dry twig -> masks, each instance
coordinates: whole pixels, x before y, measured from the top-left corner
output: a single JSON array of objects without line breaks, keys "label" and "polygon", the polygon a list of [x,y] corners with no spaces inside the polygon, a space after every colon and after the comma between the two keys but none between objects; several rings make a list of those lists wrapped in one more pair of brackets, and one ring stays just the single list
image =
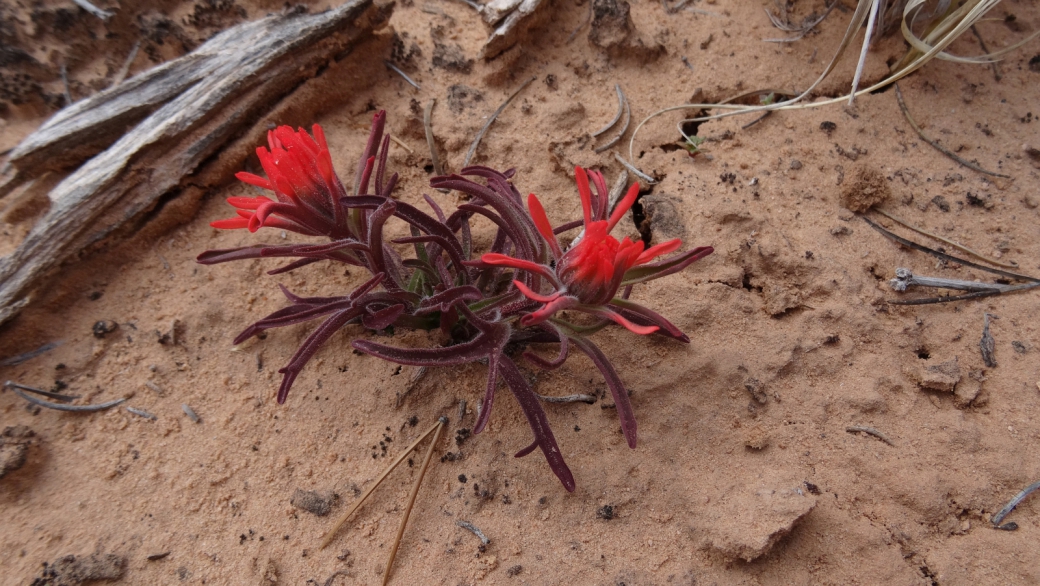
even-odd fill
[{"label": "dry twig", "polygon": [[915,232],[942,242],[963,252],[990,264],[1006,268],[1018,268],[1018,265],[1013,263],[1004,263],[976,251],[968,247],[941,236],[914,226],[887,212],[875,206],[874,211],[899,224]]},{"label": "dry twig", "polygon": [[468,150],[464,160],[464,167],[468,166],[482,139],[492,124],[502,112],[517,95],[531,83],[537,79],[536,77],[531,77],[512,93],[489,118],[478,134]]},{"label": "dry twig", "polygon": [[962,158],[925,135],[922,129],[918,125],[912,117],[905,103],[899,86],[895,83],[895,93],[900,109],[911,126],[922,140],[949,158],[962,165],[981,173],[992,176],[1011,179],[1009,175],[992,172]]},{"label": "dry twig", "polygon": [[875,437],[889,445],[895,447],[894,442],[881,432],[871,427],[859,426],[851,426],[846,428],[847,433],[864,433]]},{"label": "dry twig", "polygon": [[424,459],[408,499],[407,504],[385,567],[382,585],[386,586],[389,581],[391,569],[395,558],[408,520],[421,485],[442,431],[447,423],[447,417],[441,417],[438,421],[433,438],[428,448]]},{"label": "dry twig", "polygon": [[441,418],[411,444],[377,477],[373,483],[353,504],[350,508],[339,517],[323,538],[319,550],[327,547],[341,527],[349,518],[368,498],[393,470],[404,461],[411,452],[425,439],[444,425],[444,418]]}]

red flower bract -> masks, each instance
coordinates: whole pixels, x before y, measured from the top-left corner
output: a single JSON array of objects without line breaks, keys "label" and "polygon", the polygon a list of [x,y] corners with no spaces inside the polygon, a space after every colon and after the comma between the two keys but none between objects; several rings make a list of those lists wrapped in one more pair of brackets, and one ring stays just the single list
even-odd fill
[{"label": "red flower bract", "polygon": [[560,310],[577,309],[615,322],[638,334],[653,334],[662,326],[678,332],[669,322],[647,310],[643,310],[659,318],[648,320],[656,323],[640,325],[625,317],[618,308],[633,310],[634,304],[614,300],[621,286],[635,277],[628,272],[641,265],[646,265],[659,256],[673,252],[681,246],[681,239],[674,239],[644,250],[644,244],[626,237],[619,241],[609,234],[631,208],[638,196],[638,184],[634,184],[607,220],[605,184],[600,173],[592,172],[599,194],[594,198],[590,187],[588,174],[582,167],[575,167],[575,175],[583,210],[584,230],[575,243],[564,254],[558,242],[542,205],[534,194],[528,196],[528,205],[531,217],[540,234],[548,242],[556,263],[555,269],[499,254],[484,254],[481,260],[487,264],[505,266],[536,273],[555,283],[557,290],[548,295],[539,294],[519,281],[514,283],[525,296],[545,305],[520,319],[523,325],[532,326],[550,319]]},{"label": "red flower bract", "polygon": [[321,127],[316,124],[313,128],[313,137],[301,128],[295,131],[290,126],[281,126],[268,133],[268,148],[259,147],[256,152],[267,178],[241,171],[235,176],[243,182],[274,192],[277,201],[264,196],[228,198],[228,203],[237,208],[238,217],[212,222],[211,226],[221,229],[248,228],[252,233],[263,227],[273,227],[315,236],[326,236],[335,239],[351,236],[342,207],[338,202],[346,193],[332,166],[331,156]]}]

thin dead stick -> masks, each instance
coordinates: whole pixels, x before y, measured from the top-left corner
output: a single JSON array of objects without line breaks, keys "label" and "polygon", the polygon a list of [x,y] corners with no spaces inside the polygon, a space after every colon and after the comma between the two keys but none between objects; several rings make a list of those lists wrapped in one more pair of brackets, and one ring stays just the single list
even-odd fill
[{"label": "thin dead stick", "polygon": [[[1040,482],[1037,482],[1027,487],[1016,495],[1014,498],[993,517],[991,521],[993,525],[999,528],[1004,528],[999,526],[1002,520],[1019,504],[1030,494],[1040,488]],[[1018,528],[1016,523],[1013,528]],[[1012,526],[1012,523],[1007,524]]]},{"label": "thin dead stick", "polygon": [[157,416],[147,411],[130,407],[126,407],[127,411],[135,415],[148,419],[152,420],[156,420]]},{"label": "thin dead stick", "polygon": [[400,69],[387,60],[384,60],[384,64],[390,69],[398,74],[408,83],[414,87],[418,90],[421,90],[421,86],[416,82],[412,79]]},{"label": "thin dead stick", "polygon": [[887,230],[865,216],[860,216],[867,224],[887,238],[902,245],[931,255],[942,260],[953,262],[987,272],[1015,279],[1023,280],[1033,283],[1040,283],[1040,279],[1007,271],[996,269],[975,263],[943,253],[934,250],[901,237]]},{"label": "thin dead stick", "polygon": [[537,79],[537,77],[531,77],[509,96],[489,118],[478,134],[468,151],[464,160],[464,167],[468,166],[480,142],[492,124],[514,98],[531,83]]},{"label": "thin dead stick", "polygon": [[393,142],[404,149],[410,154],[412,154],[415,152],[408,145],[395,136],[391,134],[387,133],[387,135],[390,139]]},{"label": "thin dead stick", "polygon": [[667,14],[673,14],[677,12],[681,9],[687,4],[689,0],[679,0],[673,5],[669,7],[667,0],[662,0],[662,5],[665,10]]},{"label": "thin dead stick", "polygon": [[60,68],[60,74],[63,84],[64,92],[64,96],[66,103],[65,105],[68,106],[72,104],[72,99],[69,84],[66,64],[63,63]]},{"label": "thin dead stick", "polygon": [[886,300],[886,303],[892,305],[921,305],[943,303],[974,299],[992,296],[1001,295],[1012,292],[1032,289],[1040,287],[1040,283],[1031,283],[1009,287],[1004,290],[994,290],[978,291],[962,295],[909,300]]},{"label": "thin dead stick", "polygon": [[851,426],[846,428],[847,433],[854,433],[858,432],[867,434],[875,437],[887,444],[894,447],[895,443],[884,434],[874,428],[862,426]]},{"label": "thin dead stick", "polygon": [[595,138],[606,132],[616,124],[621,118],[624,108],[625,97],[619,84],[615,84],[615,88],[618,101],[618,109],[614,117],[604,126],[599,130],[590,135]]},{"label": "thin dead stick", "polygon": [[994,265],[1006,268],[1018,268],[1018,264],[1003,263],[946,238],[913,226],[887,212],[875,207],[874,210],[889,219],[915,232],[942,242],[983,261]]},{"label": "thin dead stick", "polygon": [[57,347],[61,342],[57,342],[47,343],[34,350],[13,356],[8,357],[0,360],[0,367],[13,366],[20,364],[45,353]]},{"label": "thin dead stick", "polygon": [[979,344],[982,357],[985,365],[990,368],[996,368],[998,365],[993,355],[995,351],[995,341],[990,331],[990,318],[999,319],[998,316],[986,312],[984,315],[984,324],[983,333]]},{"label": "thin dead stick", "polygon": [[616,206],[625,192],[628,182],[628,171],[624,168],[619,174],[614,185],[609,192],[608,207],[608,213],[612,214]]},{"label": "thin dead stick", "polygon": [[15,388],[30,392],[56,400],[67,403],[79,398],[79,396],[64,395],[44,390],[14,382],[9,380],[5,382],[3,386],[11,388]]},{"label": "thin dead stick", "polygon": [[416,447],[420,443],[427,437],[442,425],[439,419],[431,428],[421,435],[410,445],[386,468],[369,488],[365,492],[335,523],[330,531],[326,534],[321,543],[318,549],[323,549],[327,547],[341,527],[347,520],[367,499],[372,493],[394,469],[404,461],[407,457]]},{"label": "thin dead stick", "polygon": [[[431,161],[433,165],[435,173],[439,176],[444,176],[444,170],[439,158],[432,127],[432,112],[436,102],[435,98],[429,101],[424,110],[424,115],[423,119],[426,138],[431,155]],[[444,189],[438,189],[443,193],[450,193],[450,190]]]},{"label": "thin dead stick", "polygon": [[771,114],[772,114],[772,111],[766,111],[764,114],[748,123],[741,126],[741,130],[745,130],[755,125],[763,120]]},{"label": "thin dead stick", "polygon": [[[629,103],[626,97],[621,93],[624,116],[620,131],[611,139],[606,143],[594,149],[594,153],[598,154],[612,147],[619,142],[627,131],[629,127],[631,119],[631,112]],[[619,86],[618,90],[621,91]]]},{"label": "thin dead stick", "polygon": [[[983,54],[989,54],[990,52],[980,33],[978,31],[974,24],[969,28],[978,41]],[[994,60],[990,64],[994,75],[995,81],[999,82],[1003,78],[999,66],[999,62]]]},{"label": "thin dead stick", "polygon": [[582,29],[590,23],[593,17],[593,6],[590,2],[590,8],[585,19],[583,20],[581,24],[572,31],[566,40],[564,44],[569,44],[577,35]]},{"label": "thin dead stick", "polygon": [[91,14],[105,21],[115,13],[101,9],[86,0],[72,0],[75,4]]},{"label": "thin dead stick", "polygon": [[128,399],[123,398],[99,404],[87,405],[68,405],[41,400],[29,395],[14,387],[10,387],[12,391],[27,401],[38,406],[61,411],[74,412],[90,412],[104,410],[119,405]]},{"label": "thin dead stick", "polygon": [[437,444],[442,431],[447,422],[447,418],[442,416],[438,421],[435,430],[434,436],[427,450],[424,460],[410,494],[394,543],[391,550],[383,576],[383,586],[389,583],[390,572],[412,509],[426,472],[430,463],[435,448]]},{"label": "thin dead stick", "polygon": [[596,401],[596,397],[591,395],[583,394],[575,394],[564,396],[549,396],[537,394],[538,398],[543,401],[549,403],[567,403],[580,402],[590,404],[594,404]]},{"label": "thin dead stick", "polygon": [[136,58],[140,48],[140,41],[138,41],[133,46],[122,66],[114,78],[110,87],[114,87],[117,86],[125,80],[128,74],[133,62]]},{"label": "thin dead stick", "polygon": [[880,8],[881,0],[873,0],[871,3],[871,10],[868,17],[866,30],[863,43],[855,72],[848,103],[849,107],[853,104],[865,64],[867,54],[873,35],[874,28]]},{"label": "thin dead stick", "polygon": [[657,182],[654,178],[642,172],[622,157],[616,151],[614,154],[615,159],[623,165],[627,169],[641,179],[650,184],[656,184]]},{"label": "thin dead stick", "polygon": [[890,284],[894,291],[904,292],[911,287],[918,286],[968,291],[989,291],[999,293],[1015,290],[1015,286],[996,283],[985,283],[973,281],[922,276],[914,275],[910,269],[902,268],[896,268],[896,278],[890,280]]},{"label": "thin dead stick", "polygon": [[909,112],[902,95],[899,85],[894,83],[895,89],[895,93],[900,109],[911,126],[919,136],[923,140],[937,150],[949,158],[964,166],[984,174],[992,176],[1010,179],[1011,176],[990,171],[983,168],[960,157],[939,144],[925,135],[923,131],[914,120]]},{"label": "thin dead stick", "polygon": [[483,545],[489,545],[491,541],[481,530],[471,523],[463,520],[456,521],[456,526],[467,530],[471,532],[479,538]]},{"label": "thin dead stick", "polygon": [[457,419],[460,425],[461,425],[465,417],[466,413],[467,402],[465,399],[461,399],[458,404]]}]

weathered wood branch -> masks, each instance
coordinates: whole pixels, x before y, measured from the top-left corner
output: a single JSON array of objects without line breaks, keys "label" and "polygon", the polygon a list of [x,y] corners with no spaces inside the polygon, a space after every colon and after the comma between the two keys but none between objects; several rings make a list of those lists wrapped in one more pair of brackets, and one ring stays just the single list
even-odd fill
[{"label": "weathered wood branch", "polygon": [[42,280],[72,256],[153,207],[164,196],[179,188],[203,161],[218,151],[229,139],[249,128],[272,104],[388,20],[393,4],[376,0],[350,0],[338,8],[314,15],[294,13],[278,14],[222,32],[190,54],[142,74],[61,111],[14,150],[9,163],[17,167],[19,181],[58,167],[66,167],[104,148],[48,192],[51,206],[12,255],[0,260],[0,323],[10,319],[27,303]]},{"label": "weathered wood branch", "polygon": [[484,45],[480,54],[483,59],[490,60],[517,43],[523,35],[541,22],[541,18],[547,14],[547,10],[540,10],[549,4],[541,0],[523,0],[519,2],[504,0],[500,2],[492,2],[485,6],[484,14],[489,22],[493,19],[500,21]]}]

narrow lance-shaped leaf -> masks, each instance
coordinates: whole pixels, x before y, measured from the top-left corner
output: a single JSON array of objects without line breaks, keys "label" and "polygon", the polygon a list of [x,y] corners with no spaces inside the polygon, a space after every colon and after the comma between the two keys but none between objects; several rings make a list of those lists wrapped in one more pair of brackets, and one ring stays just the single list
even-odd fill
[{"label": "narrow lance-shaped leaf", "polygon": [[627,391],[609,360],[595,344],[588,340],[580,337],[570,337],[571,341],[591,359],[603,375],[614,399],[623,432],[630,448],[635,448],[637,440],[637,424]]},{"label": "narrow lance-shaped leaf", "polygon": [[534,434],[534,441],[531,445],[516,453],[514,457],[524,457],[537,447],[541,449],[550,467],[568,492],[573,492],[576,486],[572,472],[566,464],[553,434],[547,417],[536,394],[531,390],[524,376],[509,357],[502,355],[500,359],[500,371],[508,386],[520,405]]}]

